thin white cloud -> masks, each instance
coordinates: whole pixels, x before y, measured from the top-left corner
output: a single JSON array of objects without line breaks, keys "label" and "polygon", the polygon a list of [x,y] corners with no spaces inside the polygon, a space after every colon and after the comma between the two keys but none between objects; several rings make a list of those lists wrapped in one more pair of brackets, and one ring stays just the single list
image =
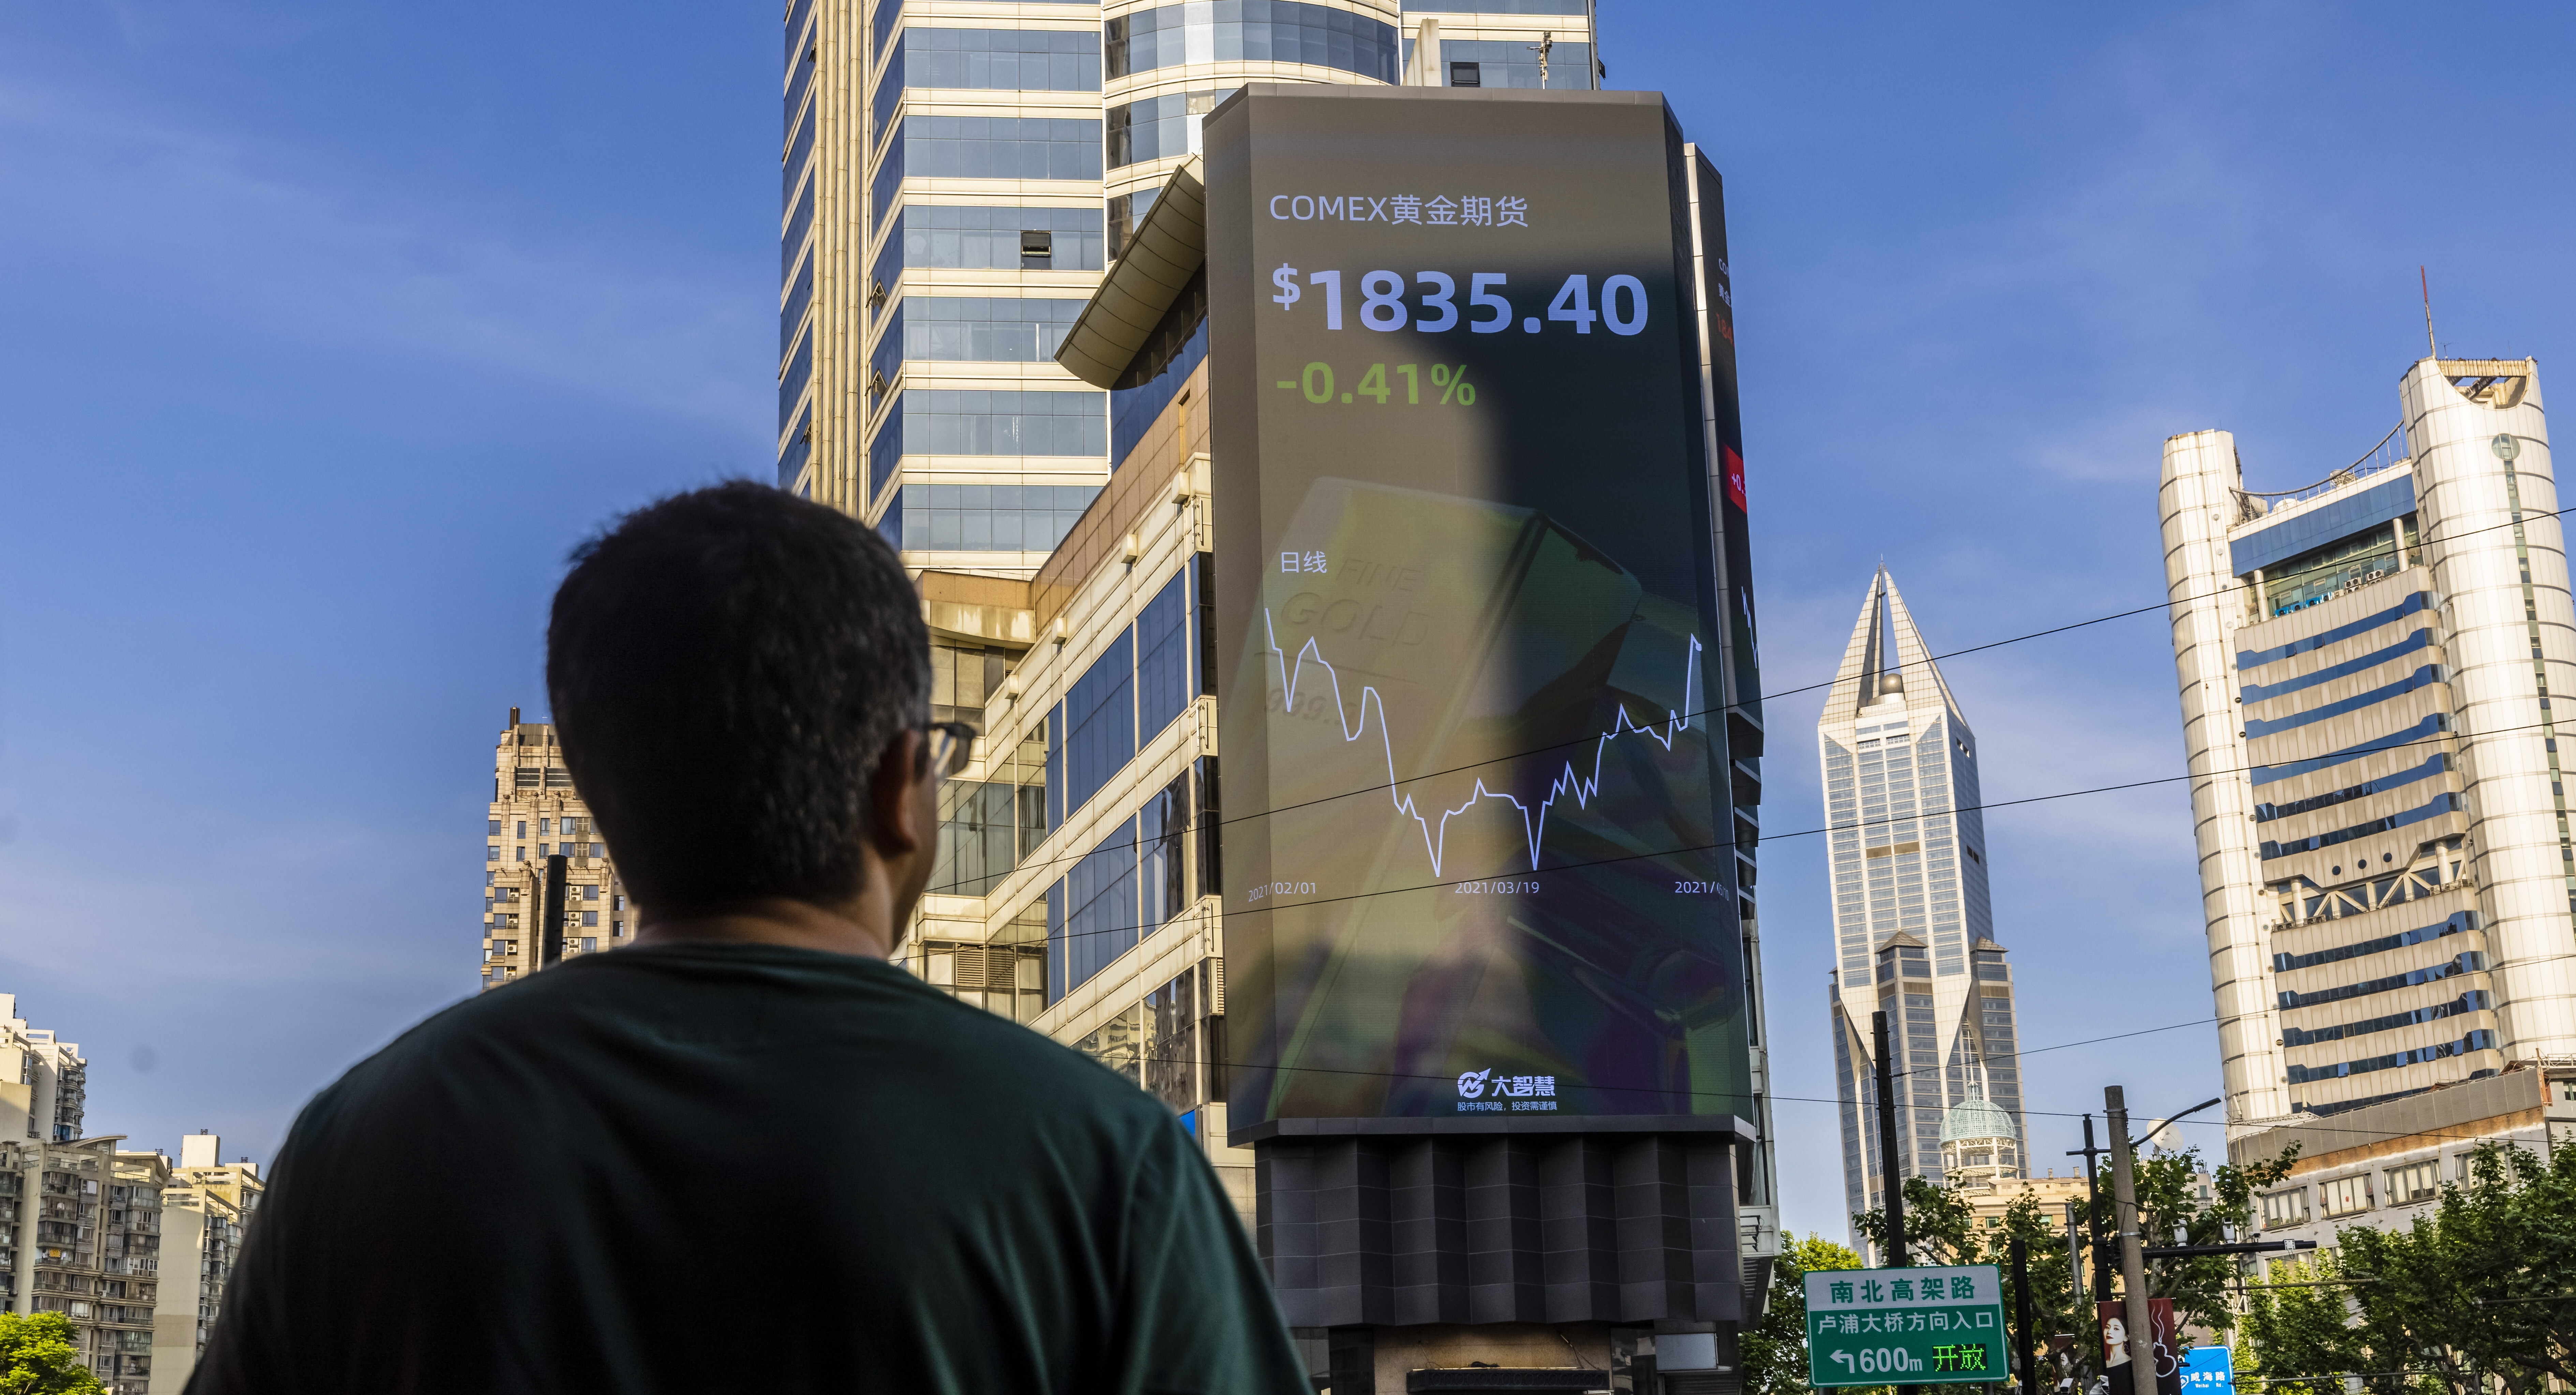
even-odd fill
[{"label": "thin white cloud", "polygon": [[0,82],[0,239],[21,265],[57,263],[110,274],[101,285],[125,296],[141,293],[240,325],[245,340],[274,335],[306,343],[430,353],[665,415],[733,426],[760,421],[768,410],[758,365],[772,315],[738,267],[689,265],[640,234],[632,247],[538,240],[455,202],[429,209],[381,188],[382,173],[318,169],[302,153],[65,90],[19,72]]}]

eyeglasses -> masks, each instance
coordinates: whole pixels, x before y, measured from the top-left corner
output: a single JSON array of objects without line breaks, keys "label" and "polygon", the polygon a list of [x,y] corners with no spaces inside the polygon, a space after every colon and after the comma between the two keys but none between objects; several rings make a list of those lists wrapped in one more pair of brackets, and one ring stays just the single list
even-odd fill
[{"label": "eyeglasses", "polygon": [[923,729],[927,735],[926,764],[934,780],[943,780],[961,773],[969,763],[978,732],[972,725],[961,721],[931,722]]}]

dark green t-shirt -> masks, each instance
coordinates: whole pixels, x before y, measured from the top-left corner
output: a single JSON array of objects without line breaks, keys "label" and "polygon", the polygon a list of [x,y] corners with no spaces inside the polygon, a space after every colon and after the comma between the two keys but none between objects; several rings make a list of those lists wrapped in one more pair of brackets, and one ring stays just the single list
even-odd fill
[{"label": "dark green t-shirt", "polygon": [[784,947],[673,944],[585,957],[440,1012],[349,1072],[305,1108],[282,1151],[191,1393],[390,1392],[563,1395],[567,1392],[1310,1392],[1252,1248],[1205,1160],[1165,1107],[1107,1069],[1018,1025],[957,1002],[883,962]]}]

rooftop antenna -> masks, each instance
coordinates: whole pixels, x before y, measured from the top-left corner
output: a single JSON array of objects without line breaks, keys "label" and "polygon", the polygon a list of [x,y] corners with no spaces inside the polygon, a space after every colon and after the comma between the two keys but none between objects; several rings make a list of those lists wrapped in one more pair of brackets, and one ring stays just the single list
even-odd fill
[{"label": "rooftop antenna", "polygon": [[2438,360],[2439,356],[2438,345],[2434,338],[2433,321],[2429,298],[2429,280],[2423,265],[2419,263],[2419,283],[2422,289],[2428,341],[2428,346],[2434,359]]},{"label": "rooftop antenna", "polygon": [[1551,32],[1543,31],[1539,44],[1524,46],[1538,54],[1538,86],[1543,89],[1547,87],[1549,77],[1550,57],[1553,45]]}]

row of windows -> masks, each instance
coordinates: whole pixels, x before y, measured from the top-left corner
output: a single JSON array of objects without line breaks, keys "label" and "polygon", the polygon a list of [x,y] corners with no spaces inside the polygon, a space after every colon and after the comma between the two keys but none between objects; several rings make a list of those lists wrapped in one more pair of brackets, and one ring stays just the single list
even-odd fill
[{"label": "row of windows", "polygon": [[900,298],[886,319],[870,362],[873,373],[891,382],[903,361],[1050,362],[1087,302],[1068,298],[1040,298],[913,296]]},{"label": "row of windows", "polygon": [[871,207],[880,217],[892,208],[895,191],[906,177],[1093,180],[1102,178],[1101,121],[1081,118],[909,115],[895,123],[890,145],[871,183]]},{"label": "row of windows", "polygon": [[2253,821],[2260,823],[2297,815],[2401,787],[2406,784],[2445,772],[2450,768],[2448,755],[2436,753],[2414,767],[2400,770],[2364,783],[2282,804],[2259,803],[2254,806]]},{"label": "row of windows", "polygon": [[2370,755],[2421,741],[2448,730],[2446,713],[2432,713],[2409,728],[2322,756],[2270,766],[2252,767],[2249,783],[2258,786],[2308,774]]},{"label": "row of windows", "polygon": [[2406,554],[2416,551],[2416,516],[2409,514],[2392,523],[2384,523],[2266,569],[2263,579],[2265,608],[2275,617],[2303,609],[2399,572]]},{"label": "row of windows", "polygon": [[2391,700],[2416,690],[2447,681],[2443,665],[2422,665],[2409,676],[2356,695],[2283,717],[2271,719],[2248,719],[2245,730],[2248,738],[2258,738],[2284,732]]},{"label": "row of windows", "polygon": [[1370,17],[1299,0],[1200,0],[1141,11],[1105,22],[1107,76],[1115,79],[1168,66],[1215,62],[1282,62],[1324,66],[1394,84],[1401,59],[1396,28]]},{"label": "row of windows", "polygon": [[809,103],[782,157],[781,204],[785,206],[801,181],[816,138],[819,104]]},{"label": "row of windows", "polygon": [[[1450,40],[1442,42],[1440,56],[1446,70],[1443,76],[1448,87],[1464,87],[1566,90],[1591,90],[1596,84],[1593,49],[1589,43],[1556,42],[1551,45],[1546,80],[1542,85],[1536,45],[1517,40]],[[1410,58],[1412,43],[1408,39],[1405,51]]]},{"label": "row of windows", "polygon": [[2371,993],[2396,993],[2397,988],[2414,988],[2461,975],[2473,975],[2486,969],[2486,954],[2476,949],[2463,949],[2448,962],[2362,982],[2349,982],[2336,988],[2319,988],[2311,993],[2294,993],[2286,988],[2280,994],[2281,1008],[2315,1008],[2323,1003],[2339,1003],[2350,998],[2370,998]]},{"label": "row of windows", "polygon": [[[2438,1199],[2443,1182],[2439,1159],[2430,1159],[2384,1170],[2386,1203],[2402,1205]],[[2341,1216],[2371,1209],[2380,1199],[2371,1173],[2362,1173],[2315,1184],[2317,1210],[2327,1216]],[[2303,1224],[2311,1218],[2311,1188],[2304,1186],[2265,1194],[2262,1198],[2262,1214],[2266,1230]],[[2453,1180],[2464,1185],[2472,1180],[2471,1153],[2457,1153]]]},{"label": "row of windows", "polygon": [[2473,930],[2478,927],[2478,912],[2465,909],[2438,923],[2353,944],[2305,954],[2276,953],[2274,963],[2276,972],[2288,972],[2366,956]]},{"label": "row of windows", "polygon": [[2260,846],[2260,856],[2267,861],[2318,850],[2358,839],[2377,835],[2456,811],[2461,807],[2461,795],[2454,793],[2442,793],[2416,807],[2375,820],[2313,836],[2281,842],[2266,840]]},{"label": "row of windows", "polygon": [[783,300],[780,315],[780,337],[779,350],[782,362],[793,343],[796,334],[801,327],[810,302],[813,285],[813,260],[807,259],[801,263],[797,277],[791,284]]},{"label": "row of windows", "polygon": [[2354,1023],[2313,1030],[2285,1028],[2281,1044],[2293,1047],[2321,1044],[2434,1021],[2492,1008],[2492,995],[2484,990],[2471,990],[2454,1001],[2364,1020]]},{"label": "row of windows", "polygon": [[896,393],[870,447],[872,496],[890,482],[898,457],[908,454],[1016,456],[1102,456],[1106,446],[1105,397],[1098,391],[1045,391],[912,389]]},{"label": "row of windows", "polygon": [[2496,1048],[2496,1035],[2492,1030],[2480,1029],[2469,1033],[2460,1040],[2358,1060],[2318,1067],[2290,1066],[2287,1073],[2288,1083],[2295,1085],[2339,1078],[2439,1060]]},{"label": "row of windows", "polygon": [[[1101,270],[1105,264],[1104,211],[1094,208],[910,205],[894,212],[873,269],[873,289],[881,292],[896,285],[901,268]],[[1045,252],[1029,251],[1031,241],[1044,241]]]},{"label": "row of windows", "polygon": [[880,70],[872,103],[873,131],[887,131],[897,102],[906,87],[941,89],[1098,92],[1102,80],[1101,36],[1083,31],[1003,30],[906,27]]},{"label": "row of windows", "polygon": [[1102,843],[1079,860],[1047,893],[1050,1002],[1082,984],[1190,903],[1188,869],[1192,825],[1191,776],[1186,772],[1147,801],[1137,815],[1107,830]]},{"label": "row of windows", "polygon": [[[605,858],[607,854],[605,843],[566,843],[540,843],[536,845],[537,856],[541,859],[558,854],[569,857]],[[487,848],[487,863],[502,862],[502,850],[499,844],[489,844]],[[521,844],[515,848],[514,862],[529,861],[529,848]]]},{"label": "row of windows", "polygon": [[2287,695],[2337,679],[2363,672],[2411,653],[2432,647],[2432,636],[2429,629],[2419,628],[2399,642],[2343,662],[2327,666],[2310,673],[2291,677],[2269,684],[2244,683],[2239,695],[2241,702],[2251,703]]},{"label": "row of windows", "polygon": [[933,485],[904,484],[890,509],[899,548],[910,550],[1051,551],[1063,541],[1099,489],[1091,486]]},{"label": "row of windows", "polygon": [[2391,624],[2429,608],[2429,595],[2416,591],[2391,607],[2326,631],[2260,651],[2239,651],[2236,657],[2240,676],[2253,669],[2306,653],[2310,653],[2385,625]]},{"label": "row of windows", "polygon": [[798,336],[794,353],[782,368],[779,392],[779,430],[783,433],[802,401],[804,390],[812,376],[813,345],[811,335]]},{"label": "row of windows", "polygon": [[1201,685],[1193,680],[1191,584],[1203,566],[1194,566],[1174,575],[1139,612],[1136,621],[1067,687],[1065,699],[1049,714],[1049,787],[1055,825],[1082,808],[1137,753],[1140,736],[1158,732],[1181,714]]}]

